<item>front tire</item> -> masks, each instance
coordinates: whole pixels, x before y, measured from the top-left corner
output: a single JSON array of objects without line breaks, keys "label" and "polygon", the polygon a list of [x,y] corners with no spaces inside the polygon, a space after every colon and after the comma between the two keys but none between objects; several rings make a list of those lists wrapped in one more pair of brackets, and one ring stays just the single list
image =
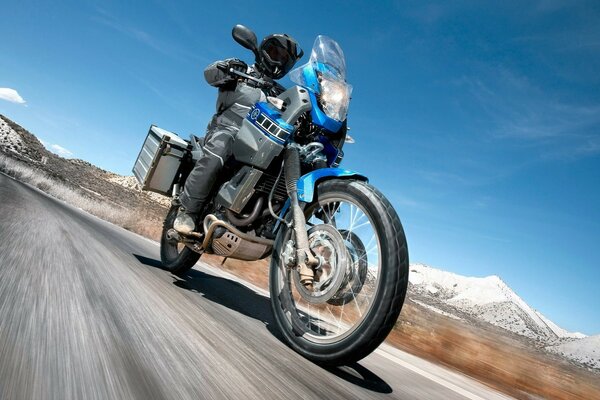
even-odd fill
[{"label": "front tire", "polygon": [[192,268],[200,258],[200,254],[195,252],[186,246],[178,242],[167,237],[167,232],[174,227],[173,225],[178,213],[179,206],[172,206],[165,219],[161,236],[160,248],[161,260],[164,268],[176,275],[182,274]]},{"label": "front tire", "polygon": [[[316,218],[341,230],[342,217],[336,222],[331,216],[339,212],[344,201],[348,203],[355,222],[359,211],[367,217],[360,217],[362,226],[367,219],[372,227],[378,247],[376,258],[372,249],[373,244],[363,240],[372,259],[377,259],[377,273],[371,264],[369,283],[372,287],[362,287],[361,296],[372,296],[369,302],[356,298],[349,303],[330,301],[317,308],[318,317],[313,317],[314,307],[304,304],[300,295],[294,293],[293,270],[284,265],[282,254],[291,235],[290,229],[282,225],[277,237],[270,266],[270,287],[271,303],[276,323],[288,344],[296,351],[308,359],[323,365],[344,365],[361,360],[381,344],[395,325],[405,298],[408,282],[408,253],[406,239],[400,220],[392,206],[382,193],[367,183],[362,181],[333,179],[319,184],[317,188],[317,200],[306,207],[307,225]],[[323,217],[325,210],[332,205],[339,207],[328,217]],[[339,305],[350,307],[345,316],[343,307],[339,313]],[[355,321],[351,319],[348,315],[355,314]],[[360,312],[364,304],[369,304]],[[340,322],[335,326],[338,316]],[[344,239],[348,238],[347,232]]]}]

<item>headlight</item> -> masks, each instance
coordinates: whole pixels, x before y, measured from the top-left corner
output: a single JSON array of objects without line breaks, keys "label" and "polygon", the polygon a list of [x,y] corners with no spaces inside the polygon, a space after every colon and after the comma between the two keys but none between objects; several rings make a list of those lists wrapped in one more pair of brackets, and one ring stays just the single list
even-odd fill
[{"label": "headlight", "polygon": [[325,75],[320,75],[320,87],[321,91],[320,100],[323,110],[329,117],[339,121],[342,121],[346,119],[352,88],[353,87],[340,80],[335,80],[330,78]]}]

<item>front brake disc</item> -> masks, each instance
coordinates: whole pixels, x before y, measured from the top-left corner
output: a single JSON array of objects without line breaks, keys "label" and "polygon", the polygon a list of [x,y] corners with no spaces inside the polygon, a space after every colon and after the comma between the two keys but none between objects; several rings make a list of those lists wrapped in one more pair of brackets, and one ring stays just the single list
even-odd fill
[{"label": "front brake disc", "polygon": [[321,304],[325,303],[336,295],[344,282],[347,270],[348,262],[348,253],[342,235],[333,226],[326,224],[321,224],[312,227],[308,232],[309,244],[310,249],[320,262],[318,267],[315,270],[315,279],[311,291],[300,283],[300,277],[297,267],[292,272],[294,285],[303,300],[311,304]]}]

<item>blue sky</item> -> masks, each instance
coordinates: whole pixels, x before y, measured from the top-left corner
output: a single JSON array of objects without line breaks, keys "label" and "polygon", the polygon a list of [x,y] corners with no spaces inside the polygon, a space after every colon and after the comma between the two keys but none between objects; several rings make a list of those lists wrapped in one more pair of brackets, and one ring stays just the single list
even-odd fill
[{"label": "blue sky", "polygon": [[339,41],[346,54],[349,78],[354,88],[348,123],[358,144],[346,146],[345,167],[363,171],[394,202],[408,235],[411,259],[462,274],[478,276],[497,274],[527,302],[565,328],[591,334],[600,334],[600,271],[600,2],[547,0],[526,2],[435,2],[413,1],[379,2],[213,2],[209,3],[156,1],[138,2],[4,2],[0,19],[0,88],[14,88],[26,103],[0,100],[0,111],[60,151],[118,173],[128,174],[151,122],[181,134],[202,133],[214,109],[216,91],[203,81],[202,69],[213,60],[235,56],[251,62],[250,54],[230,39],[231,26],[240,22],[254,29],[260,37],[273,32],[287,32],[298,39],[308,54],[315,36],[323,33]]}]

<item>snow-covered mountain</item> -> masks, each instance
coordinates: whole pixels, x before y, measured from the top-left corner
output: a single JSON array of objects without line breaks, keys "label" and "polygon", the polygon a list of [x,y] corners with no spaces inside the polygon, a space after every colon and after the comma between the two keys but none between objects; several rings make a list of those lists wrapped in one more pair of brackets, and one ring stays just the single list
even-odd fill
[{"label": "snow-covered mountain", "polygon": [[411,285],[411,291],[417,300],[459,317],[466,315],[484,321],[512,332],[546,344],[555,344],[564,339],[579,339],[586,336],[577,332],[569,332],[561,328],[530,306],[522,299],[496,275],[481,278],[463,276],[427,266],[422,264],[412,264],[409,277]]},{"label": "snow-covered mountain", "polygon": [[488,323],[534,341],[537,346],[562,355],[573,360],[595,368],[600,368],[600,336],[587,337],[580,332],[570,332],[562,328],[531,307],[497,276],[479,277],[467,277],[430,267],[423,264],[412,264],[410,268],[409,281],[410,281],[409,296],[413,301],[435,312],[457,319]]},{"label": "snow-covered mountain", "polygon": [[546,347],[547,350],[558,354],[591,368],[600,369],[600,335],[596,335],[583,338],[582,339],[568,342],[558,345]]}]

